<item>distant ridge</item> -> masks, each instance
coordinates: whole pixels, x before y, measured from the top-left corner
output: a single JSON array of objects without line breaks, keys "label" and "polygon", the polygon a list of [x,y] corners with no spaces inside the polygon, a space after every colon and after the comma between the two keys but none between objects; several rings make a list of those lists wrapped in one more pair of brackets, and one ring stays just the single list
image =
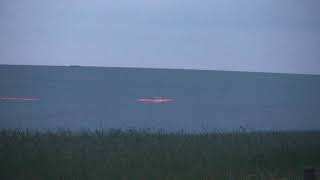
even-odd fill
[{"label": "distant ridge", "polygon": [[208,71],[213,72],[211,71],[222,72],[234,72],[239,73],[237,72],[244,73],[250,73],[269,74],[289,75],[299,75],[316,76],[320,76],[320,74],[304,73],[297,73],[277,72],[271,72],[251,71],[247,71],[235,70],[231,70],[211,69],[201,69],[181,68],[172,68],[144,67],[131,67],[111,66],[98,66],[78,65],[38,65],[18,64],[0,64],[0,66],[21,66],[40,67],[64,67],[91,68],[107,68],[126,69],[139,69],[158,70],[176,70],[195,71]]}]

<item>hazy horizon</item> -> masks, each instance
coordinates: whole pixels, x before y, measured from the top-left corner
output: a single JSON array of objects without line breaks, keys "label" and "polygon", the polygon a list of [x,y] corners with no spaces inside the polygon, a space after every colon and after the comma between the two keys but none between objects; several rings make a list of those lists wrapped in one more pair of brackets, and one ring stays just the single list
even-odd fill
[{"label": "hazy horizon", "polygon": [[38,64],[0,64],[0,66],[35,66],[62,67],[70,67],[74,66],[79,67],[86,67],[109,68],[115,68],[142,69],[153,69],[158,70],[156,69],[163,70],[177,70],[204,71],[217,71],[234,72],[253,73],[258,73],[275,74],[279,74],[298,75],[305,75],[316,76],[320,76],[320,74],[308,73],[297,73],[291,72],[293,73],[287,72],[272,72],[258,71],[254,71],[236,70],[216,69],[204,69],[184,68],[175,68],[155,67],[137,67],[117,66],[106,66],[86,65],[79,65],[75,64],[65,65],[56,65]]}]

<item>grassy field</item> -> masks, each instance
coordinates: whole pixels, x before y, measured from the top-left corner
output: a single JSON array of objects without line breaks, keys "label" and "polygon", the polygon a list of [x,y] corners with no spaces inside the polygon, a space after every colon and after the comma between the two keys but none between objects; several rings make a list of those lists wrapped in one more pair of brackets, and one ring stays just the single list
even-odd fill
[{"label": "grassy field", "polygon": [[255,179],[302,179],[303,167],[308,166],[315,166],[320,167],[320,131],[262,132],[247,132],[217,133],[219,132],[197,134],[154,132],[131,130],[124,131],[116,130],[76,131],[78,132],[65,131],[45,132],[21,130],[0,130],[0,180],[47,180],[68,179],[76,180],[80,179],[91,180],[160,180],[173,179],[178,180],[224,179],[228,180]]}]

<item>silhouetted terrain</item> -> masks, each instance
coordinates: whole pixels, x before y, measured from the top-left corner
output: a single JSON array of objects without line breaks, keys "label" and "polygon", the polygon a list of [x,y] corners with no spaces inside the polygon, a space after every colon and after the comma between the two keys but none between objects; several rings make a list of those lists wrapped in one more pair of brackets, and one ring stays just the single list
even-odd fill
[{"label": "silhouetted terrain", "polygon": [[304,166],[313,166],[320,167],[320,131],[264,132],[245,132],[241,131],[229,133],[221,133],[217,132],[200,134],[172,133],[129,130],[124,132],[119,130],[102,131],[102,130],[77,132],[73,131],[45,132],[9,130],[1,130],[0,135],[0,179],[21,180],[53,179],[76,180],[128,179],[132,180],[153,179],[177,179],[181,180],[196,179],[269,179],[276,179],[281,177],[287,179],[301,179]]}]

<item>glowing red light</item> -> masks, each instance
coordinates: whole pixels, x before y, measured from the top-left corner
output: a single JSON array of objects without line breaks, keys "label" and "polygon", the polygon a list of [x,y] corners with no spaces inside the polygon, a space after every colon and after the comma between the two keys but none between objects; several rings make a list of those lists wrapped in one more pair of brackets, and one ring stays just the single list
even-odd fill
[{"label": "glowing red light", "polygon": [[25,98],[11,97],[0,97],[0,100],[9,100],[24,101],[34,101],[39,100],[41,99],[35,98]]},{"label": "glowing red light", "polygon": [[140,98],[142,99],[138,99],[137,101],[143,103],[165,103],[173,101],[173,99],[167,98]]}]

